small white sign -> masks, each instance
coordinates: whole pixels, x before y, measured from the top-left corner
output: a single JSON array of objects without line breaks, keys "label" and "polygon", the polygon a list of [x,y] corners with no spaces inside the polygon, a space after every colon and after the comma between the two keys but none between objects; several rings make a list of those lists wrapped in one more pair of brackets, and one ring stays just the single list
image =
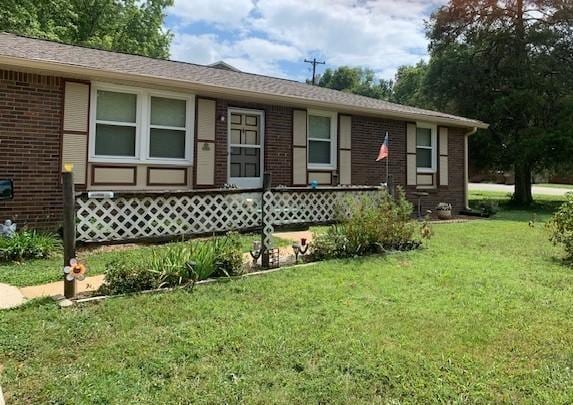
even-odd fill
[{"label": "small white sign", "polygon": [[108,191],[91,191],[93,192],[88,192],[88,198],[101,199],[110,199],[114,198],[114,192]]}]

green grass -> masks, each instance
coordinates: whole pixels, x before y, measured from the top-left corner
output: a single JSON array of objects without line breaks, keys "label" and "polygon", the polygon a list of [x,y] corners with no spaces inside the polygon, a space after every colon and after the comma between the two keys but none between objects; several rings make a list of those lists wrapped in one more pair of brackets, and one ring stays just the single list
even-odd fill
[{"label": "green grass", "polygon": [[[0,263],[0,283],[6,283],[19,287],[42,284],[62,280],[63,258],[61,255],[57,255],[51,259],[25,261],[21,263]],[[91,252],[83,251],[78,255],[80,259],[85,259],[87,263],[89,276],[100,274],[104,272],[106,264],[112,260],[122,256],[140,255],[142,253],[151,255],[151,249],[164,249],[168,246],[178,242],[152,246],[140,246],[131,249],[101,252]],[[243,251],[247,252],[251,249],[253,240],[259,237],[258,235],[241,235],[243,247]],[[281,247],[290,245],[290,241],[274,238],[274,246]]]},{"label": "green grass", "polygon": [[326,262],[256,277],[197,287],[192,294],[183,292],[117,298],[63,310],[47,300],[33,302],[19,309],[0,313],[0,363],[4,368],[0,381],[8,403],[388,403],[476,402],[481,403],[572,403],[573,397],[573,270],[560,262],[561,251],[549,244],[541,222],[530,228],[528,221],[534,214],[541,221],[549,215],[544,211],[511,211],[503,209],[495,219],[434,226],[436,235],[425,250],[382,257]]}]

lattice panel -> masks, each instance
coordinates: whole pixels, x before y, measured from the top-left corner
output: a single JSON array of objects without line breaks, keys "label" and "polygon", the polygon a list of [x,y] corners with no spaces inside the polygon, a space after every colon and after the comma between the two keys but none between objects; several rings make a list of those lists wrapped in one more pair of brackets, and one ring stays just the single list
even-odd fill
[{"label": "lattice panel", "polygon": [[348,212],[347,208],[353,201],[362,196],[367,195],[375,197],[379,193],[376,191],[343,190],[339,191],[320,191],[316,190],[311,192],[297,191],[281,191],[272,193],[272,198],[267,205],[272,206],[273,220],[273,225],[282,225],[298,223],[325,223],[335,221]]},{"label": "lattice panel", "polygon": [[77,199],[77,239],[86,242],[96,242],[141,239],[151,237],[166,237],[246,229],[259,227],[261,222],[261,193],[220,193],[218,194],[176,195],[149,195],[142,197],[123,197],[112,199],[95,199],[81,198]]},{"label": "lattice panel", "polygon": [[[88,198],[84,196],[77,199],[77,240],[87,242],[98,242],[132,240],[159,237],[174,237],[182,235],[205,234],[214,232],[239,231],[261,227],[262,192],[230,193],[223,192],[211,194],[173,194],[167,195],[153,194],[105,199]],[[348,204],[364,195],[379,196],[378,190],[351,188],[338,190],[331,189],[306,191],[293,189],[270,191],[264,192],[265,210],[265,225],[264,230],[267,247],[271,248],[274,226],[301,223],[325,223],[335,221],[348,212]]]}]

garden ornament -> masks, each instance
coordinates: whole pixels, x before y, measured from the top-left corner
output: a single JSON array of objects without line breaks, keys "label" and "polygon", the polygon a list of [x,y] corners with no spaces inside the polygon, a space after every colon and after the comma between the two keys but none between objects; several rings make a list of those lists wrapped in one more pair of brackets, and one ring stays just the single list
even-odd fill
[{"label": "garden ornament", "polygon": [[299,255],[304,255],[308,252],[309,245],[306,238],[301,238],[300,243],[296,242],[295,242],[291,245],[295,255],[295,264],[296,262],[297,264]]},{"label": "garden ornament", "polygon": [[4,224],[0,224],[0,236],[9,237],[13,237],[16,232],[17,225],[10,220],[5,220]]},{"label": "garden ornament", "polygon": [[310,183],[310,187],[313,189],[317,189],[318,185],[318,181],[316,180],[312,180]]},{"label": "garden ornament", "polygon": [[85,279],[86,267],[82,264],[78,262],[74,257],[70,261],[69,266],[64,266],[64,272],[66,276],[66,280],[71,281],[77,280],[81,281]]}]

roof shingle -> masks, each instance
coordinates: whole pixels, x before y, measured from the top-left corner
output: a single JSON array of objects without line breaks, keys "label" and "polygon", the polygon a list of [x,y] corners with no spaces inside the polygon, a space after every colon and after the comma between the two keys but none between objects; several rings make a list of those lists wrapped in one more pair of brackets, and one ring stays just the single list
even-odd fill
[{"label": "roof shingle", "polygon": [[314,102],[331,104],[334,106],[364,109],[374,113],[415,116],[425,119],[447,120],[462,126],[476,127],[486,127],[487,125],[479,121],[443,113],[396,104],[385,101],[306,84],[290,80],[215,68],[196,64],[151,58],[70,45],[44,40],[30,38],[8,33],[0,33],[0,64],[4,57],[16,58],[40,62],[44,62],[129,75],[153,77],[160,79],[174,79],[198,85],[232,89],[249,94],[257,93],[287,98],[310,104]]}]

